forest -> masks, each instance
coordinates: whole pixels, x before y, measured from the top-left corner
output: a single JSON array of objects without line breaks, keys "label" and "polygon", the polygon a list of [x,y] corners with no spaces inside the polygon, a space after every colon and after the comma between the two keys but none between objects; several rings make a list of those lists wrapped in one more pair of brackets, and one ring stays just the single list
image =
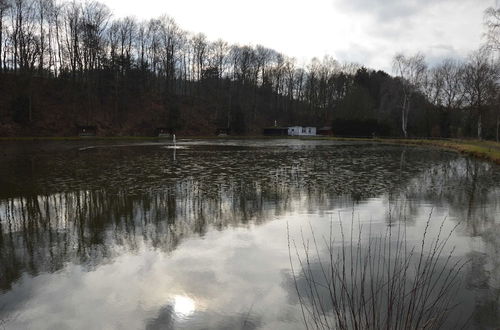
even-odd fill
[{"label": "forest", "polygon": [[93,126],[101,136],[151,136],[160,128],[186,135],[214,135],[218,129],[226,129],[235,135],[261,135],[263,127],[297,125],[332,126],[334,136],[355,136],[429,137],[499,139],[500,115],[499,79],[500,75],[497,53],[499,43],[500,10],[492,8],[486,9],[484,21],[485,36],[483,46],[464,59],[448,58],[430,66],[422,53],[394,55],[392,73],[373,70],[357,63],[341,63],[332,57],[314,58],[305,65],[299,65],[297,59],[260,45],[235,45],[222,40],[209,40],[204,34],[185,31],[170,17],[165,15],[149,20],[139,20],[133,17],[115,17],[107,6],[97,1],[17,0],[0,0],[0,136],[75,136],[79,126]]}]

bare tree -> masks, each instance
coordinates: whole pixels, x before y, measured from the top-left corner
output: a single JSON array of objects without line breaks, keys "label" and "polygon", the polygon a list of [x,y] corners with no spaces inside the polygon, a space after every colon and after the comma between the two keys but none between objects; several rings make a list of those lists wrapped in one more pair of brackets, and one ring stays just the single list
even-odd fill
[{"label": "bare tree", "polygon": [[[500,50],[500,7],[490,7],[485,11],[484,18],[484,24],[486,28],[486,45],[489,49],[494,50],[497,54]],[[496,141],[499,142],[500,118],[500,110],[498,106],[498,103],[500,96],[497,95],[495,99],[496,117]]]},{"label": "bare tree", "polygon": [[63,48],[61,32],[63,5],[59,4],[54,4],[52,1],[52,8],[51,13],[52,25],[54,25],[55,30],[55,34],[57,53],[57,60],[54,60],[54,69],[57,76],[64,67]]},{"label": "bare tree", "polygon": [[463,66],[455,60],[451,59],[445,59],[436,69],[436,73],[441,80],[442,86],[440,96],[440,104],[444,106],[447,110],[456,109],[462,105],[464,101],[463,76],[464,70]]},{"label": "bare tree", "polygon": [[229,46],[227,42],[222,40],[223,39],[219,39],[209,44],[208,55],[208,66],[216,70],[218,79],[222,78],[226,69],[226,65],[228,54],[230,50]]},{"label": "bare tree", "polygon": [[83,69],[92,71],[98,69],[100,66],[100,60],[103,56],[104,48],[104,33],[108,25],[108,22],[111,16],[109,9],[103,4],[96,2],[86,2],[82,9],[82,19],[80,23],[80,29],[82,44]]},{"label": "bare tree", "polygon": [[2,59],[3,52],[4,34],[4,18],[7,14],[7,9],[8,9],[10,4],[9,4],[8,0],[0,0],[0,71],[1,73],[4,68],[5,64],[3,60]]},{"label": "bare tree", "polygon": [[403,95],[401,109],[401,128],[405,138],[408,137],[408,118],[414,96],[414,95],[421,87],[427,67],[424,56],[420,53],[416,53],[418,54],[408,57],[402,54],[397,54],[393,60],[393,69],[397,76],[401,79],[402,91]]},{"label": "bare tree", "polygon": [[65,43],[66,51],[68,55],[69,66],[74,80],[75,79],[77,72],[82,70],[82,64],[80,50],[80,40],[81,14],[82,9],[80,4],[75,1],[67,3],[64,9],[64,27]]},{"label": "bare tree", "polygon": [[44,58],[46,46],[45,37],[46,32],[45,29],[45,24],[47,8],[46,1],[44,0],[38,0],[36,4],[38,12],[39,26],[40,53],[39,58],[38,65],[39,75],[43,74],[44,66]]},{"label": "bare tree", "polygon": [[484,14],[484,23],[486,30],[485,34],[486,38],[486,45],[491,49],[500,50],[500,8],[488,7]]},{"label": "bare tree", "polygon": [[178,54],[178,48],[180,47],[181,31],[180,29],[173,19],[169,17],[163,16],[161,19],[160,35],[161,43],[161,53],[160,51],[163,67],[163,72],[165,73],[166,87],[167,93],[170,89],[171,83],[175,80],[176,74],[176,65]]},{"label": "bare tree", "polygon": [[437,106],[441,105],[442,97],[443,92],[444,94],[444,78],[441,74],[438,68],[433,68],[425,71],[423,78],[421,88],[422,91],[427,98],[430,103]]},{"label": "bare tree", "polygon": [[193,36],[191,40],[193,49],[194,60],[194,64],[193,68],[195,73],[196,80],[200,81],[201,79],[202,73],[205,67],[206,61],[206,57],[208,49],[208,43],[204,34],[199,33]]},{"label": "bare tree", "polygon": [[498,65],[492,61],[491,54],[487,49],[481,49],[474,52],[470,55],[467,63],[464,69],[463,81],[465,94],[468,104],[475,113],[477,122],[477,138],[482,140],[483,116],[486,110],[487,103],[491,101],[496,95],[496,83],[499,76],[499,72]]},{"label": "bare tree", "polygon": [[260,86],[266,85],[265,84],[265,83],[267,72],[268,69],[273,57],[273,50],[270,49],[260,45],[257,45],[255,50],[256,54],[256,56],[257,64],[260,69],[259,78],[259,82]]},{"label": "bare tree", "polygon": [[135,35],[134,42],[135,43],[134,48],[137,52],[135,56],[138,66],[141,70],[145,70],[147,66],[146,61],[146,57],[147,27],[147,22],[142,21],[137,24],[137,30]]},{"label": "bare tree", "polygon": [[120,20],[120,24],[118,29],[120,44],[120,56],[122,61],[126,62],[129,67],[130,63],[132,54],[132,44],[136,31],[137,24],[135,19],[131,17],[126,17]]},{"label": "bare tree", "polygon": [[35,30],[36,18],[35,4],[34,0],[14,0],[10,7],[12,32],[11,36],[13,44],[13,70],[24,72],[32,71],[34,68],[40,52],[40,39]]}]

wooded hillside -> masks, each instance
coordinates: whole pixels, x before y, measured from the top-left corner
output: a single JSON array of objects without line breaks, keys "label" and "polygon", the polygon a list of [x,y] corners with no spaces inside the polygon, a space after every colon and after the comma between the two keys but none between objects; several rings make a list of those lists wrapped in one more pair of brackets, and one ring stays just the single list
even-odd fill
[{"label": "wooded hillside", "polygon": [[[300,125],[333,126],[335,134],[350,136],[421,136],[498,138],[499,114],[497,81],[499,74],[498,66],[488,50],[476,51],[464,63],[449,59],[430,69],[421,54],[410,56],[399,54],[393,58],[395,77],[381,71],[374,71],[357,64],[341,64],[331,57],[313,59],[304,67],[298,65],[295,59],[263,46],[231,45],[222,40],[210,41],[203,35],[186,32],[168,15],[142,22],[130,17],[114,18],[106,6],[98,2],[61,2],[53,0],[0,0],[0,136],[62,136],[75,135],[77,125],[97,126],[99,135],[152,135],[159,126],[182,134],[199,135],[215,134],[216,128],[229,128],[233,134],[261,134],[263,127],[275,125]],[[494,10],[489,18],[495,19]]]}]

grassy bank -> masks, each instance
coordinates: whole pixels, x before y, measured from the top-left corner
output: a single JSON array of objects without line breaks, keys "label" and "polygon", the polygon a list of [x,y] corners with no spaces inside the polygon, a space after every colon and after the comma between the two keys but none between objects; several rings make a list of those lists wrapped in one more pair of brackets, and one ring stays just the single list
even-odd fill
[{"label": "grassy bank", "polygon": [[[408,142],[408,144],[427,145],[439,147],[453,150],[469,155],[483,159],[489,160],[498,164],[500,164],[500,143],[489,141],[482,141],[444,140],[417,140]],[[398,142],[403,144],[404,142]]]},{"label": "grassy bank", "polygon": [[388,144],[394,144],[413,145],[437,147],[452,150],[479,158],[491,161],[500,165],[500,143],[492,141],[468,140],[456,140],[452,139],[448,140],[413,139],[396,139],[374,138],[375,139],[351,138],[323,137],[318,137],[313,139],[341,141],[357,141],[376,142]]}]

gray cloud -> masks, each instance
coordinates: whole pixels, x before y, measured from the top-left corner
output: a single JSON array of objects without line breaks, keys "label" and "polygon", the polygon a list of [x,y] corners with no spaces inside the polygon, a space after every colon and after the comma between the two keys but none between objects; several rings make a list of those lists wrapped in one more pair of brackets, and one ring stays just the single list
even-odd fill
[{"label": "gray cloud", "polygon": [[440,63],[445,58],[451,58],[458,59],[463,58],[463,55],[452,46],[444,44],[435,44],[437,45],[432,45],[425,51],[427,63],[432,67]]},{"label": "gray cloud", "polygon": [[372,15],[380,22],[391,22],[396,20],[407,19],[416,16],[423,10],[430,6],[434,6],[446,3],[452,6],[456,6],[465,3],[478,2],[474,0],[334,0],[336,6],[358,13],[368,13]]},{"label": "gray cloud", "polygon": [[480,46],[483,27],[482,22],[483,11],[489,6],[494,5],[494,0],[333,0],[334,8],[350,16],[353,21],[359,22],[363,30],[363,36],[358,40],[352,40],[349,47],[336,51],[335,55],[343,59],[349,58],[354,61],[385,70],[390,70],[391,57],[398,52],[408,53],[423,52],[431,66],[439,62],[445,57],[458,58],[463,58],[472,50]]}]

